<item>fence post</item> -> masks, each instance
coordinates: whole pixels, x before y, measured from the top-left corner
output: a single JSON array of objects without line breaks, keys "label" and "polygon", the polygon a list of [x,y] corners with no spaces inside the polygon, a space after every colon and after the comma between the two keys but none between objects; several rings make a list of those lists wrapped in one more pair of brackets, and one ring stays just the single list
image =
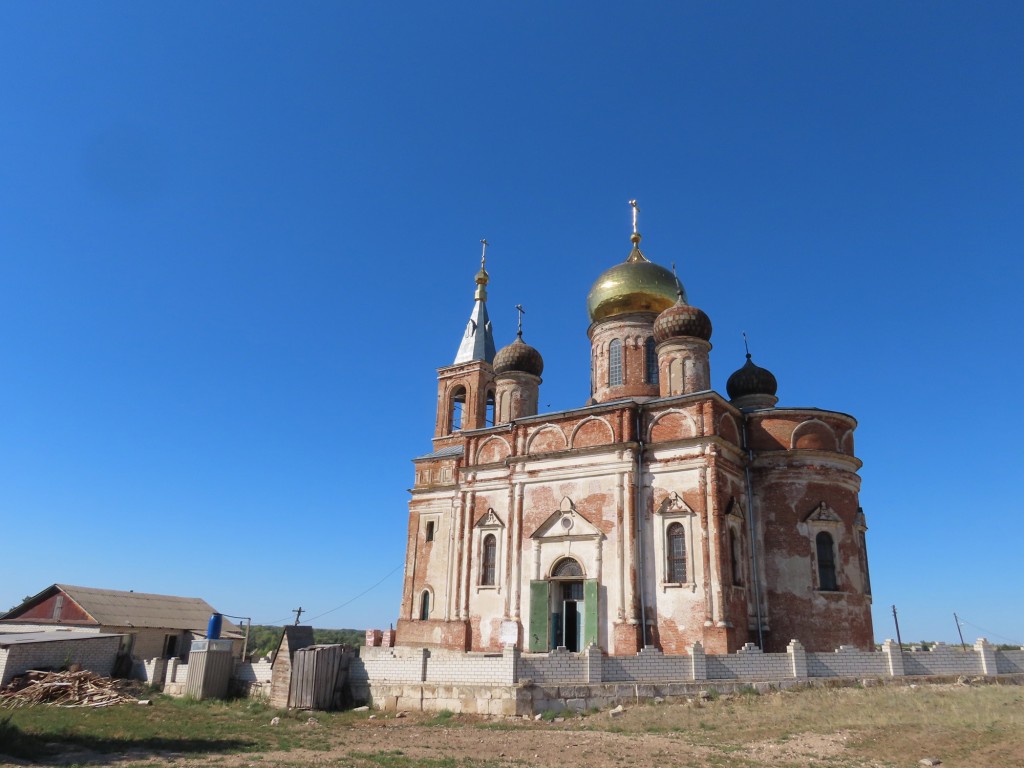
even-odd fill
[{"label": "fence post", "polygon": [[603,679],[603,655],[599,647],[595,644],[589,644],[585,651],[585,678],[587,683],[600,683]]},{"label": "fence post", "polygon": [[702,645],[699,641],[695,641],[690,650],[691,660],[691,673],[693,681],[707,680],[707,670],[705,653]]},{"label": "fence post", "polygon": [[513,685],[518,682],[519,650],[512,644],[507,644],[503,647],[502,656],[502,682],[507,685]]},{"label": "fence post", "polygon": [[974,645],[974,650],[978,653],[979,657],[982,674],[987,675],[993,675],[997,674],[997,663],[994,646],[988,643],[987,638],[978,638]]},{"label": "fence post", "polygon": [[787,647],[790,663],[790,670],[793,677],[800,679],[804,679],[808,677],[807,653],[798,639],[792,639]]},{"label": "fence post", "polygon": [[887,656],[889,673],[893,677],[900,676],[904,676],[904,667],[902,649],[896,642],[891,639],[886,639],[883,644],[882,648],[882,652]]}]

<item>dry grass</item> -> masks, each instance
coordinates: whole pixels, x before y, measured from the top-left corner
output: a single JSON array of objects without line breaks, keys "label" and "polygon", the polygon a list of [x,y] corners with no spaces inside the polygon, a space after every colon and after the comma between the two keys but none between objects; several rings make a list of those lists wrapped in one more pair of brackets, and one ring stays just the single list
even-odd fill
[{"label": "dry grass", "polygon": [[[536,765],[589,768],[660,764],[679,766],[829,766],[835,768],[879,768],[916,765],[923,756],[941,757],[944,768],[963,766],[1024,766],[1024,687],[1011,685],[937,686],[916,687],[816,688],[759,695],[743,694],[706,702],[633,706],[616,720],[601,712],[560,722],[415,714],[399,719],[356,713],[316,713],[312,724],[307,713],[287,715],[245,702],[191,703],[158,697],[153,707],[129,705],[89,711],[39,707],[15,711],[7,727],[0,726],[0,752],[49,764],[179,766],[387,766],[393,768],[432,768]],[[276,713],[283,718],[277,727],[268,723]]]}]

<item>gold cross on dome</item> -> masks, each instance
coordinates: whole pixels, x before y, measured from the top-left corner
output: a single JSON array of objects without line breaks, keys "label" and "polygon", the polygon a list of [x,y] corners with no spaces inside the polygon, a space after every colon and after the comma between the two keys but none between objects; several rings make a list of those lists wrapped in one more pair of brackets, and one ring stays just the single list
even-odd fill
[{"label": "gold cross on dome", "polygon": [[486,255],[486,251],[489,244],[486,239],[481,239],[480,241],[482,245],[481,268],[485,267]]},{"label": "gold cross on dome", "polygon": [[633,234],[638,234],[638,215],[639,209],[637,203],[635,199],[629,201],[629,204],[632,208],[632,220]]}]

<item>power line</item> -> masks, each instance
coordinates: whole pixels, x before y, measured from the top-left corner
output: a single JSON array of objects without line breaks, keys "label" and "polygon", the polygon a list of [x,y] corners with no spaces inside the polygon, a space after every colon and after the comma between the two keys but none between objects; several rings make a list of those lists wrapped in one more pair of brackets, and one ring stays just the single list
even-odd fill
[{"label": "power line", "polygon": [[[397,571],[404,566],[404,561],[390,571],[378,581],[360,593],[338,606],[316,616],[310,617],[307,621],[313,621],[336,611],[346,606],[370,592],[381,584]],[[272,625],[282,624],[287,621],[292,621],[294,617],[287,617],[264,624],[274,626]]]},{"label": "power line", "polygon": [[985,633],[986,637],[992,637],[1004,640],[1009,644],[1019,644],[1018,642],[987,629],[964,619],[960,616],[959,621],[960,623],[969,625]]},{"label": "power line", "polygon": [[316,616],[310,618],[309,621],[312,621],[327,615],[344,607],[358,599],[374,589],[381,584],[397,571],[404,566],[404,562],[398,565],[376,583],[359,594],[338,606]]}]

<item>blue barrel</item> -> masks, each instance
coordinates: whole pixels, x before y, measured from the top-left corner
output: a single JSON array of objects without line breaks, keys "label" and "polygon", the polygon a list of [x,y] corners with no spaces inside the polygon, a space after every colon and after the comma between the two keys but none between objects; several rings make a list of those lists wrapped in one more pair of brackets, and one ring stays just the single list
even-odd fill
[{"label": "blue barrel", "polygon": [[223,618],[221,614],[217,613],[213,613],[210,617],[208,625],[207,638],[209,640],[215,640],[220,639],[222,628],[222,622]]}]

